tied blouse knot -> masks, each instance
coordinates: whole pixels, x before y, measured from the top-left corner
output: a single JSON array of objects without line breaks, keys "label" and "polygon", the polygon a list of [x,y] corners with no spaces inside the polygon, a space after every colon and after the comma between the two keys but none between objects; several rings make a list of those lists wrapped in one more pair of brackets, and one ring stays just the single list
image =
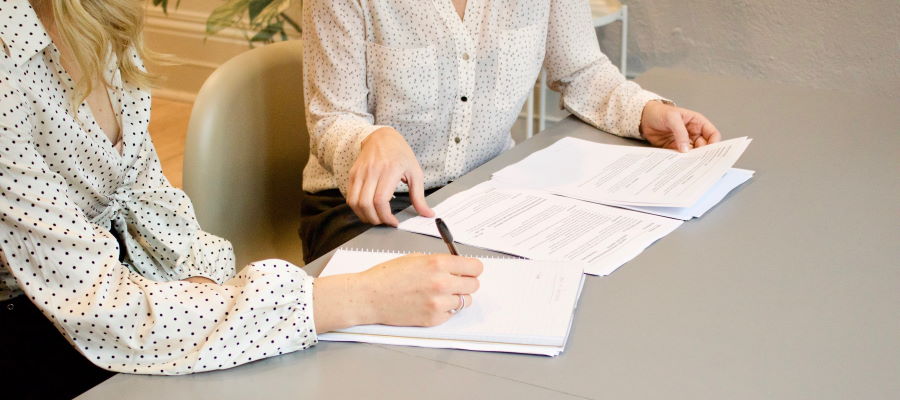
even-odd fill
[{"label": "tied blouse knot", "polygon": [[[105,76],[109,81],[108,95],[121,128],[121,154],[101,130],[84,102],[73,113],[70,97],[75,85],[60,63],[59,53],[27,0],[0,0],[0,255],[0,300],[26,295],[78,351],[95,364],[111,371],[147,374],[181,374],[226,368],[271,356],[308,348],[317,342],[312,306],[313,280],[300,268],[280,259],[255,262],[236,272],[230,242],[200,230],[188,197],[165,179],[147,129],[150,111],[149,91],[122,81],[114,59],[108,60]],[[196,284],[182,280],[194,276],[207,277],[220,284]]]},{"label": "tied blouse knot", "polygon": [[[171,187],[162,187],[146,189],[133,189],[127,186],[121,186],[109,197],[106,209],[90,220],[94,225],[111,227],[118,232],[125,247],[123,263],[131,269],[144,276],[158,275],[161,269],[166,276],[182,276],[181,271],[194,271],[189,275],[206,277],[218,283],[222,283],[234,274],[233,248],[228,241],[203,232],[194,218],[194,212],[182,191]],[[152,260],[148,264],[132,260]],[[178,203],[177,209],[171,206]]]}]

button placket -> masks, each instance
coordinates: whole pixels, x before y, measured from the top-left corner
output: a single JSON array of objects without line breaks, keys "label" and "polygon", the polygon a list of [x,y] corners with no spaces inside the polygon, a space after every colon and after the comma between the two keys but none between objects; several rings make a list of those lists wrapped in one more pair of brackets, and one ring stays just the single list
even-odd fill
[{"label": "button placket", "polygon": [[465,21],[461,21],[449,2],[434,0],[435,5],[445,22],[456,48],[457,60],[457,88],[456,99],[453,103],[451,111],[451,121],[444,164],[443,174],[445,179],[452,179],[465,173],[465,153],[472,122],[472,99],[478,94],[474,92],[475,80],[475,56],[477,48],[475,37],[479,31],[477,24],[484,4],[481,0],[470,0]]},{"label": "button placket", "polygon": [[[456,72],[457,76],[457,99],[454,103],[452,108],[450,130],[448,138],[443,174],[445,178],[456,176],[463,167],[465,159],[463,141],[465,132],[468,128],[471,118],[471,108],[467,93],[474,73],[468,62],[459,61]],[[470,47],[470,41],[466,29],[454,29],[452,35],[457,48],[467,52]]]},{"label": "button placket", "polygon": [[[460,162],[454,163],[455,168],[449,171],[449,176],[458,176],[464,173],[465,166],[462,160],[469,141],[467,139],[471,128],[473,109],[472,98],[474,94],[475,78],[475,63],[470,55],[466,61],[464,56],[458,64],[458,101],[455,107],[453,129],[450,136],[450,145],[454,155]],[[465,32],[458,44],[462,47],[462,54],[469,55],[473,53],[475,49],[474,42],[469,34]]]}]

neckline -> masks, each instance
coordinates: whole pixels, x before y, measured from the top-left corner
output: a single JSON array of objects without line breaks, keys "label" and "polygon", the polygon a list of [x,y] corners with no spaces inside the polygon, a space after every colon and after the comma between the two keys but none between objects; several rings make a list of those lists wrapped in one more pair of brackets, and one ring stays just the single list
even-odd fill
[{"label": "neckline", "polygon": [[469,8],[472,1],[473,0],[466,0],[466,4],[463,8],[463,13],[464,14],[460,15],[456,8],[455,4],[453,4],[453,0],[449,0],[451,3],[452,8],[454,12],[458,18],[460,22],[464,25],[466,24],[466,17],[470,15]]},{"label": "neckline", "polygon": [[[92,90],[104,90],[113,112],[118,126],[117,141],[113,142],[100,125],[86,99],[79,104],[73,116],[76,122],[95,143],[99,143],[102,147],[121,161],[123,159],[126,146],[126,130],[122,120],[121,105],[117,95],[121,89],[116,81],[118,74],[104,67],[103,75],[104,82],[99,87]],[[61,83],[74,82],[73,78],[62,64],[62,53],[52,40],[50,47],[52,49],[51,60],[58,68],[62,77]],[[115,148],[121,142],[122,152]],[[70,84],[68,90],[73,91],[74,87]],[[103,65],[107,67],[112,64],[108,62]],[[109,82],[109,87],[105,82]]]},{"label": "neckline", "polygon": [[446,26],[450,31],[468,38],[473,38],[477,35],[478,27],[481,18],[483,5],[483,0],[467,0],[463,17],[461,19],[452,1],[453,0],[433,0],[433,4],[437,10],[438,14],[444,22]]}]

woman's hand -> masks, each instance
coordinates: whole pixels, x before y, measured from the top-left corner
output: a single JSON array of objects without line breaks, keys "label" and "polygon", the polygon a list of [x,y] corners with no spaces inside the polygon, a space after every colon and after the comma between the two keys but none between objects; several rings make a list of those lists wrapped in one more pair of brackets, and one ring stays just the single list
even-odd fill
[{"label": "woman's hand", "polygon": [[398,184],[402,181],[408,185],[412,205],[421,216],[432,217],[434,213],[425,200],[424,191],[424,174],[412,150],[402,136],[395,129],[383,128],[372,133],[362,142],[361,151],[350,171],[350,180],[347,195],[347,203],[362,222],[374,225],[385,224],[397,227],[399,222],[391,211],[390,202]]},{"label": "woman's hand", "polygon": [[643,137],[654,146],[686,152],[693,148],[715,143],[721,140],[721,135],[712,123],[702,114],[686,109],[663,103],[659,101],[650,101],[644,107],[641,118],[640,130]]},{"label": "woman's hand", "polygon": [[400,326],[436,326],[452,317],[451,311],[459,306],[459,295],[464,295],[466,308],[473,302],[471,294],[479,289],[478,277],[484,269],[482,263],[476,259],[447,255],[420,255],[412,254],[394,259],[357,274],[337,275],[316,279],[314,293],[314,315],[317,332],[323,332],[363,324],[380,324]]},{"label": "woman's hand", "polygon": [[451,317],[451,311],[459,306],[459,294],[463,295],[467,307],[473,302],[471,294],[477,291],[479,287],[478,277],[484,269],[480,260],[449,255],[408,255],[374,267],[362,273],[369,283],[369,293],[375,301],[373,311],[379,323],[388,325],[409,326],[432,326],[441,324]]}]

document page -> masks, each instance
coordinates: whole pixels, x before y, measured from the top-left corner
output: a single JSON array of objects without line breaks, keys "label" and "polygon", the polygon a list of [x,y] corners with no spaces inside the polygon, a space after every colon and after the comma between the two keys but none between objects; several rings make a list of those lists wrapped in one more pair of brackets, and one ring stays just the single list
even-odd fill
[{"label": "document page", "polygon": [[[537,260],[569,261],[587,264],[584,272],[595,275],[606,275],[633,258],[654,242],[676,229],[683,221],[568,198],[537,190],[511,188],[493,181],[488,181],[452,196],[434,208],[436,215],[446,222],[457,242]],[[407,220],[399,224],[399,229],[438,237],[434,219],[418,216]]]},{"label": "document page", "polygon": [[545,149],[534,153],[517,163],[504,168],[493,175],[493,179],[518,187],[546,190],[553,193],[583,200],[607,204],[660,207],[689,207],[695,204],[734,164],[750,143],[750,139],[741,137],[694,149],[687,153],[679,153],[673,150],[645,147],[608,145],[572,138],[564,138]]},{"label": "document page", "polygon": [[[334,334],[319,335],[322,340],[339,340],[370,341],[371,336],[390,337],[377,342],[384,343],[419,345],[430,342],[434,344],[471,341],[502,344],[505,352],[537,345],[540,354],[550,351],[539,347],[544,346],[561,348],[565,344],[577,300],[583,281],[583,265],[576,263],[552,263],[517,259],[481,258],[485,270],[479,278],[480,288],[473,296],[473,303],[443,324],[433,327],[402,327],[379,325],[364,325],[341,330]],[[363,271],[377,264],[403,255],[394,253],[346,250],[342,249],[337,251],[320,276]],[[477,349],[491,349],[483,346],[468,346]],[[402,338],[425,339],[410,342]]]},{"label": "document page", "polygon": [[754,171],[735,168],[731,168],[726,173],[697,203],[690,207],[644,207],[638,206],[616,205],[619,207],[662,216],[684,220],[688,220],[701,217],[721,201],[734,189],[753,177]]}]

